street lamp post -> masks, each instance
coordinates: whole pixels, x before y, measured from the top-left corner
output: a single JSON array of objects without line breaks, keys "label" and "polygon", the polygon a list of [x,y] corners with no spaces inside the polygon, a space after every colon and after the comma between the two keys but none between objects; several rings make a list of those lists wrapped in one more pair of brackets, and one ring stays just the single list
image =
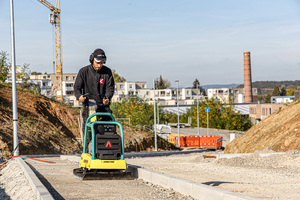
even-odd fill
[{"label": "street lamp post", "polygon": [[12,91],[13,111],[13,155],[15,156],[19,156],[19,151],[18,142],[19,144],[18,137],[18,119],[17,104],[17,100],[16,81],[16,77],[15,50],[15,41],[14,22],[14,11],[13,0],[10,1],[11,22],[11,44],[12,50],[11,48],[12,56]]},{"label": "street lamp post", "polygon": [[155,139],[155,151],[157,151],[157,138],[156,123],[156,113],[155,98],[155,81],[153,78],[153,94],[154,106],[153,104],[154,108],[153,106],[154,110],[154,125]]},{"label": "street lamp post", "polygon": [[179,105],[178,94],[179,80],[174,81],[177,83],[177,93],[176,91],[177,97],[177,109],[178,123],[177,128],[178,126],[178,147],[180,148],[181,147],[180,144],[180,126],[179,122],[180,124],[179,119]]},{"label": "street lamp post", "polygon": [[160,121],[159,123],[159,104],[158,106],[159,102],[158,100],[157,103],[157,123],[159,126]]},{"label": "street lamp post", "polygon": [[199,104],[198,106],[199,102],[199,95],[198,97],[199,90],[198,89],[199,85],[197,83],[197,125],[198,135],[200,135],[199,124]]}]

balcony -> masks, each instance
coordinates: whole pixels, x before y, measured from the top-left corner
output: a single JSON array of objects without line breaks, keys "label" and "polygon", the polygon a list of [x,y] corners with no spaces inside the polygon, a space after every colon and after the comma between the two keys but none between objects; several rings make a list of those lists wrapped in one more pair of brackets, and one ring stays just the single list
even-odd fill
[{"label": "balcony", "polygon": [[74,87],[65,87],[65,90],[68,91],[73,91],[74,89]]}]

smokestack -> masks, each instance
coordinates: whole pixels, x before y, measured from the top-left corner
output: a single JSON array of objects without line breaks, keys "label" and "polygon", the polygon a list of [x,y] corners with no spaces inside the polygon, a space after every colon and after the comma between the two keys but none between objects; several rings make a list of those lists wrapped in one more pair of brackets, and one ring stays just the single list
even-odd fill
[{"label": "smokestack", "polygon": [[244,52],[244,92],[245,98],[244,102],[246,103],[250,103],[253,102],[252,89],[252,85],[251,70],[250,53],[251,52]]}]

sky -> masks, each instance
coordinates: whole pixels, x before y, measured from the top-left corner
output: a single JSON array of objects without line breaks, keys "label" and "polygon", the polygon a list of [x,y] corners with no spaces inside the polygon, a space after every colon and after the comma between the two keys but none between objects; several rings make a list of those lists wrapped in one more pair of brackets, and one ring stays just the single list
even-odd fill
[{"label": "sky", "polygon": [[[161,76],[171,82],[171,87],[176,87],[175,81],[179,79],[179,87],[190,87],[197,77],[201,85],[218,84],[243,84],[243,52],[251,52],[252,81],[269,81],[300,80],[300,0],[253,0],[249,1],[231,0],[120,0],[103,1],[99,0],[61,0],[60,4],[61,14],[61,29],[63,73],[77,73],[79,69],[89,64],[90,54],[97,48],[101,48],[105,51],[107,58],[107,66],[115,70],[128,81],[146,81],[148,88],[152,87],[153,80]],[[37,0],[14,0],[15,42],[16,64],[21,65],[29,63],[31,72],[54,73],[53,62],[55,58],[54,49],[54,27],[49,22],[49,16],[50,10]],[[11,56],[10,0],[0,0],[0,51],[5,51]],[[51,4],[55,6],[55,1],[51,0]]]}]

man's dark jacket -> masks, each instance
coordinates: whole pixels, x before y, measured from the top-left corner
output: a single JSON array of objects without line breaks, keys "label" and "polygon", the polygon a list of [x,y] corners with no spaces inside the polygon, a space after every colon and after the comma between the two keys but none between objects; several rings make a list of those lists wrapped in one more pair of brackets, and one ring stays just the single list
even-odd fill
[{"label": "man's dark jacket", "polygon": [[114,93],[114,81],[113,77],[112,72],[109,68],[103,65],[101,69],[98,71],[94,70],[94,69],[91,64],[80,69],[76,78],[76,80],[74,86],[74,91],[76,99],[79,100],[79,97],[84,94],[88,93],[93,94],[97,103],[99,103],[100,99],[98,95],[106,95],[106,96],[111,102],[111,99]]}]

